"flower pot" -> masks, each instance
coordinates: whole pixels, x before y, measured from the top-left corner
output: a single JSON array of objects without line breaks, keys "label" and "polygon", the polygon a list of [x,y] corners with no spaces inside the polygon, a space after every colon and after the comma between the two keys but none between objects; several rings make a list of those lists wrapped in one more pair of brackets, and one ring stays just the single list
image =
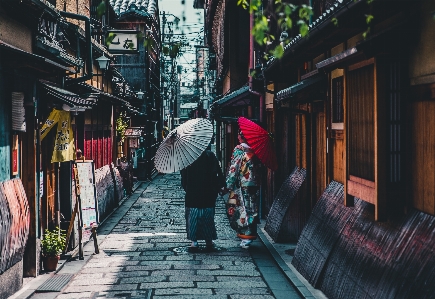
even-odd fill
[{"label": "flower pot", "polygon": [[55,271],[57,267],[58,262],[60,258],[59,254],[58,256],[53,256],[43,257],[43,266],[44,270],[48,272]]}]

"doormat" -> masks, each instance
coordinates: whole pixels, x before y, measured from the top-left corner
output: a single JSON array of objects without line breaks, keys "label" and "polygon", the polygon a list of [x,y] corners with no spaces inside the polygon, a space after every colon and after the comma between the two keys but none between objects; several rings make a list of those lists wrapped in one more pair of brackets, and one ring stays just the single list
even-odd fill
[{"label": "doormat", "polygon": [[62,287],[66,286],[73,276],[73,274],[55,274],[54,276],[50,278],[41,285],[34,291],[39,292],[59,292],[64,288]]}]

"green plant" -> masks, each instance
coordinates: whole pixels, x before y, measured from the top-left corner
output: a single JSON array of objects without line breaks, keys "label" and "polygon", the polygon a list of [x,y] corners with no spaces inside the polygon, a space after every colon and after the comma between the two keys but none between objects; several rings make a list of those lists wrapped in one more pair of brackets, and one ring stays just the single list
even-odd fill
[{"label": "green plant", "polygon": [[116,129],[119,140],[119,141],[123,142],[125,138],[125,132],[129,125],[129,123],[127,119],[126,118],[126,113],[122,111],[116,120]]},{"label": "green plant", "polygon": [[[295,4],[291,3],[292,1],[274,0],[275,14],[277,18],[277,25],[284,31],[289,31],[296,23],[299,27],[299,32],[302,37],[306,37],[309,36],[309,26],[311,23],[311,19],[314,15],[313,7],[298,3],[302,1],[293,1]],[[237,4],[243,8],[254,14],[255,18],[254,25],[251,32],[255,40],[260,46],[272,44],[276,39],[274,35],[270,32],[270,19],[267,10],[263,9],[263,1],[259,0],[237,0]],[[283,57],[284,53],[284,48],[282,47],[286,45],[291,41],[291,37],[286,37],[265,55],[265,59],[269,59],[271,55],[279,59]],[[370,34],[372,20],[374,19],[373,14],[365,15],[367,29],[362,33],[365,40]],[[335,17],[330,20],[336,26],[338,26],[338,19]],[[371,7],[374,0],[366,0],[366,3]]]},{"label": "green plant", "polygon": [[47,257],[52,256],[56,256],[61,254],[65,248],[66,240],[66,235],[65,230],[63,230],[58,227],[57,226],[54,230],[50,230],[46,229],[42,239],[41,242],[41,248],[43,256]]}]

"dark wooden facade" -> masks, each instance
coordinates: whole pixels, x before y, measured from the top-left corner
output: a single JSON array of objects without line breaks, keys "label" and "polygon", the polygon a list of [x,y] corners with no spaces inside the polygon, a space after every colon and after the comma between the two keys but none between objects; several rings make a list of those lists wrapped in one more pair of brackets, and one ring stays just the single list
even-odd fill
[{"label": "dark wooden facade", "polygon": [[[116,14],[115,24],[116,28],[126,30],[136,30],[140,32],[138,42],[138,54],[134,55],[122,55],[117,57],[115,64],[126,81],[135,93],[140,92],[144,93],[143,99],[137,99],[132,103],[137,107],[141,113],[140,115],[132,116],[130,124],[132,128],[141,128],[143,133],[139,147],[145,150],[145,158],[139,162],[137,174],[138,178],[144,180],[149,179],[157,173],[154,164],[154,156],[159,145],[162,139],[160,133],[163,128],[163,102],[160,95],[160,52],[161,48],[160,33],[160,21],[157,1],[153,0],[147,2],[143,2],[143,6],[136,7],[136,3],[125,0],[123,1],[115,2],[112,7]],[[127,144],[124,144],[125,153],[128,159],[132,158]]]},{"label": "dark wooden facade", "polygon": [[[211,105],[210,117],[216,122],[216,144],[217,156],[220,160],[223,171],[225,172],[230,162],[232,151],[238,143],[237,137],[238,127],[237,119],[240,115],[253,120],[263,126],[266,125],[266,117],[261,118],[266,111],[260,109],[263,98],[263,81],[253,79],[250,73],[250,68],[260,63],[261,58],[253,56],[254,45],[250,32],[252,19],[248,11],[244,9],[235,2],[218,0],[209,2],[206,6],[206,21],[207,41],[211,51],[215,53],[217,78],[216,85],[216,97]],[[268,175],[266,168],[264,168],[264,181]]]},{"label": "dark wooden facade", "polygon": [[[434,133],[430,126],[433,78],[434,71],[433,54],[428,50],[434,43],[428,36],[435,31],[430,15],[424,12],[434,8],[432,1],[402,2],[375,1],[369,6],[363,1],[342,1],[319,20],[314,19],[309,39],[298,37],[287,46],[283,59],[269,62],[265,72],[267,82],[273,83],[276,99],[275,124],[279,154],[289,158],[296,166],[307,169],[307,177],[298,206],[292,207],[289,230],[300,237],[293,264],[305,278],[331,298],[347,298],[351,295],[357,298],[411,298],[415,296],[430,298],[430,293],[414,287],[418,280],[434,281],[430,272],[417,272],[425,278],[409,275],[423,257],[428,264],[433,265],[433,254],[425,251],[417,258],[412,255],[379,256],[376,252],[390,252],[389,248],[403,248],[400,242],[415,242],[405,236],[417,234],[425,244],[431,241],[434,202],[432,176],[433,156],[430,149]],[[367,24],[359,21],[359,14],[371,12],[375,20],[370,26],[370,33],[365,39],[363,34],[367,29]],[[276,183],[292,169],[285,166],[274,174]],[[405,282],[392,278],[392,273],[403,273]],[[340,25],[335,28],[330,21],[335,16]],[[432,219],[417,224],[414,217]],[[369,273],[380,273],[377,277],[370,277]],[[401,234],[397,234],[397,227],[401,227]],[[340,9],[340,5],[346,5],[346,10]],[[317,76],[324,77],[314,82]],[[398,271],[397,264],[403,265]]]},{"label": "dark wooden facade", "polygon": [[[243,115],[257,120],[263,108],[265,118],[260,123],[274,134],[279,165],[277,172],[266,171],[264,186],[263,210],[266,216],[271,208],[276,192],[295,167],[306,169],[306,177],[283,220],[282,227],[297,240],[300,236],[294,264],[305,278],[332,298],[411,298],[416,294],[424,298],[431,298],[431,292],[424,287],[415,288],[415,279],[433,282],[433,275],[421,265],[420,258],[432,267],[434,258],[432,253],[417,245],[411,235],[426,244],[432,243],[435,200],[433,189],[433,112],[435,62],[433,51],[434,43],[433,1],[374,1],[370,3],[363,1],[344,0],[340,1],[310,1],[314,10],[308,38],[300,37],[296,29],[288,32],[292,40],[285,48],[283,58],[270,60],[263,68],[264,80],[263,100],[257,102],[241,87],[230,89],[231,68],[238,64],[231,64],[237,56],[226,43],[237,30],[228,26],[231,22],[226,1],[211,1],[206,25],[210,34],[209,42],[216,52],[217,68],[223,75],[217,86],[221,86],[223,95],[215,100],[212,111],[218,122],[218,153],[223,162],[227,162],[235,140],[236,118]],[[423,255],[402,254],[378,255],[400,247],[402,253],[417,250]],[[271,14],[271,22],[276,19],[272,2],[267,2],[265,11]],[[365,17],[369,13],[375,17],[368,26]],[[275,35],[279,36],[280,28],[272,25]],[[404,274],[396,280],[392,275],[399,272]],[[370,279],[370,273],[379,273]],[[423,270],[414,273],[416,267]],[[304,256],[308,251],[314,254]]]},{"label": "dark wooden facade", "polygon": [[[126,110],[133,114],[140,112],[112,89],[113,68],[103,74],[91,57],[97,58],[102,55],[113,59],[112,55],[101,45],[90,39],[92,33],[83,26],[89,18],[88,1],[80,1],[71,6],[67,1],[65,8],[58,2],[60,10],[46,1],[1,1],[0,8],[0,90],[0,115],[1,145],[0,182],[5,185],[12,180],[20,180],[27,199],[29,216],[27,241],[22,248],[16,244],[16,252],[22,252],[21,260],[7,269],[2,268],[0,274],[0,297],[7,297],[18,290],[22,285],[14,282],[21,281],[23,276],[37,276],[40,272],[40,240],[45,228],[52,228],[56,225],[64,225],[70,218],[74,203],[72,195],[71,161],[52,163],[51,159],[56,132],[55,128],[41,142],[40,129],[53,108],[64,109],[71,113],[74,135],[75,147],[82,150],[87,158],[93,159],[97,168],[112,167],[116,157],[116,151],[114,118],[115,112]],[[64,9],[70,13],[67,18],[61,14]],[[22,221],[22,229],[27,222]],[[0,239],[8,235],[1,234]],[[10,272],[3,276],[5,270]]]}]

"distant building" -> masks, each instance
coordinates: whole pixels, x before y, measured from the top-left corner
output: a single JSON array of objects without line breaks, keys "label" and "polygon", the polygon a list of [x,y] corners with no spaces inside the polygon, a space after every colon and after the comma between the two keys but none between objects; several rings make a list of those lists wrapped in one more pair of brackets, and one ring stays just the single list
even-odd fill
[{"label": "distant building", "polygon": [[196,102],[192,103],[185,103],[180,105],[180,122],[183,122],[189,119],[189,112],[196,109],[198,107],[198,103],[194,103]]}]

